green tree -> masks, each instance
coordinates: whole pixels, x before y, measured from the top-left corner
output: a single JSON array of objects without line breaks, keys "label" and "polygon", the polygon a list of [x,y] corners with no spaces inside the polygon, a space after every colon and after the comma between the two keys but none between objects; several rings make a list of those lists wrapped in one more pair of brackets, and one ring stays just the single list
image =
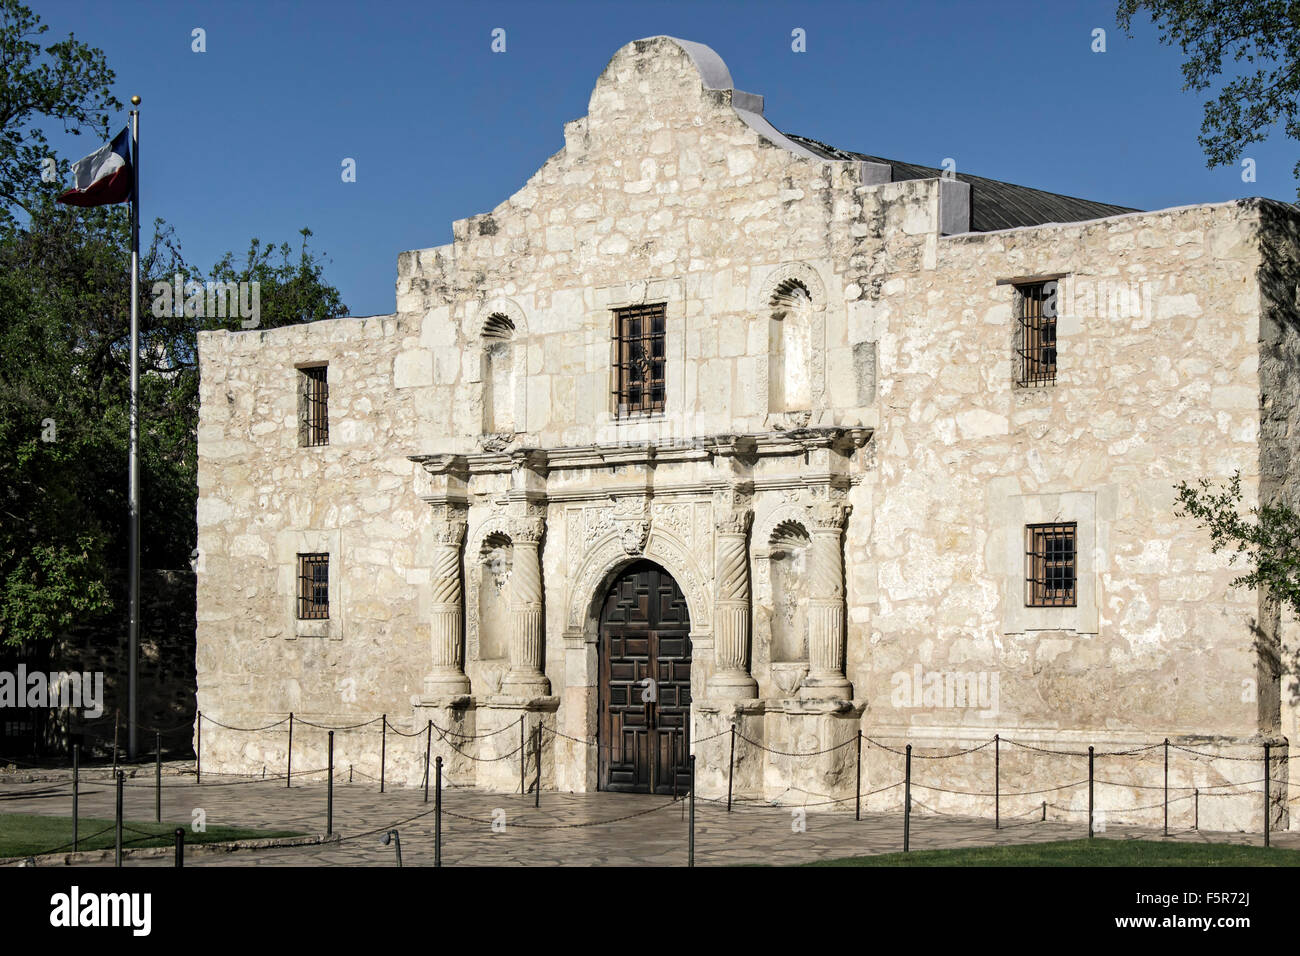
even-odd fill
[{"label": "green tree", "polygon": [[1267,603],[1285,606],[1300,617],[1300,515],[1284,504],[1263,504],[1244,510],[1240,475],[1237,471],[1227,483],[1215,485],[1205,478],[1195,483],[1182,482],[1177,485],[1178,503],[1177,515],[1194,518],[1209,534],[1213,552],[1230,551],[1230,562],[1243,561],[1243,573],[1232,582],[1233,586],[1254,588],[1262,592]]},{"label": "green tree", "polygon": [[32,11],[16,0],[0,0],[0,226],[12,222],[16,207],[27,208],[26,196],[32,183],[40,182],[46,160],[52,156],[44,131],[46,124],[56,124],[75,136],[86,132],[100,139],[107,139],[110,119],[123,105],[109,92],[115,77],[101,52],[78,41],[71,35],[65,40],[43,47],[37,40],[49,30]]},{"label": "green tree", "polygon": [[[83,209],[54,203],[61,184],[43,181],[40,160],[48,151],[38,128],[42,120],[81,126],[107,138],[109,110],[121,107],[106,91],[114,78],[100,53],[70,39],[41,51],[30,38],[46,30],[26,8],[11,0],[0,0],[0,202],[0,445],[0,643],[18,645],[47,640],[72,623],[120,612],[114,600],[115,571],[126,566],[130,262],[129,209],[124,205]],[[159,220],[141,258],[140,429],[143,567],[185,568],[195,544],[196,442],[198,403],[197,333],[205,328],[237,327],[237,319],[211,319],[174,309],[155,314],[151,294],[154,282],[204,278],[200,270],[185,261],[173,230]],[[303,229],[299,249],[253,240],[243,261],[228,252],[208,273],[213,280],[259,282],[262,328],[347,314],[337,290],[324,280],[322,259],[308,247],[309,230]]]},{"label": "green tree", "polygon": [[[1300,141],[1300,121],[1296,115],[1300,90],[1300,3],[1289,0],[1119,0],[1117,22],[1131,37],[1133,17],[1145,12],[1159,29],[1160,42],[1172,46],[1176,43],[1185,55],[1182,69],[1185,90],[1202,92],[1221,82],[1226,57],[1231,64],[1244,64],[1239,74],[1223,81],[1214,98],[1205,103],[1200,139],[1210,167],[1237,165],[1247,144],[1264,141],[1279,123],[1288,137]],[[1300,179],[1300,161],[1292,171]]]}]

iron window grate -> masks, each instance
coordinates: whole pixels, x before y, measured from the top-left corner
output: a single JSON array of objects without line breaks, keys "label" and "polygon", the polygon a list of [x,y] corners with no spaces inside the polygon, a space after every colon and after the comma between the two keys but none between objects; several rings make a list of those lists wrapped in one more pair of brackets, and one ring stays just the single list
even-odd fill
[{"label": "iron window grate", "polygon": [[665,404],[665,338],[666,304],[660,303],[616,310],[614,350],[615,378],[615,404],[619,418],[663,412]]},{"label": "iron window grate", "polygon": [[327,445],[329,441],[328,414],[328,393],[327,366],[300,368],[302,393],[300,427],[301,444],[305,446],[316,446]]},{"label": "iron window grate", "polygon": [[329,554],[307,554],[299,553],[298,558],[298,618],[304,620],[329,619]]},{"label": "iron window grate", "polygon": [[1018,353],[1020,357],[1019,383],[1023,388],[1055,384],[1057,372],[1057,320],[1054,295],[1055,283],[1051,283],[1053,290],[1048,291],[1049,282],[1017,286],[1019,305]]},{"label": "iron window grate", "polygon": [[1026,587],[1025,604],[1029,607],[1072,607],[1077,605],[1077,522],[1036,524],[1026,526]]}]

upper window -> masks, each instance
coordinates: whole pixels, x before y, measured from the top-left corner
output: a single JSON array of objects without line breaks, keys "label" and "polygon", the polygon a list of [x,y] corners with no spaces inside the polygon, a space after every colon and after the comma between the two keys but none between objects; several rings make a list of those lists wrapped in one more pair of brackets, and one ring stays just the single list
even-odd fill
[{"label": "upper window", "polygon": [[298,564],[297,617],[301,620],[317,620],[329,618],[329,554],[313,553],[298,553]]},{"label": "upper window", "polygon": [[1024,387],[1030,387],[1055,384],[1057,372],[1057,316],[1056,305],[1057,281],[1016,285],[1018,310],[1017,350],[1020,358],[1018,383]]},{"label": "upper window", "polygon": [[328,396],[327,365],[299,368],[299,446],[316,446],[327,445],[329,440],[328,419]]},{"label": "upper window", "polygon": [[1068,523],[1034,524],[1026,526],[1026,585],[1025,606],[1030,607],[1074,607],[1077,603],[1076,583],[1077,521]]},{"label": "upper window", "polygon": [[665,402],[665,336],[666,304],[660,303],[616,310],[614,351],[616,415],[621,418],[663,412]]}]

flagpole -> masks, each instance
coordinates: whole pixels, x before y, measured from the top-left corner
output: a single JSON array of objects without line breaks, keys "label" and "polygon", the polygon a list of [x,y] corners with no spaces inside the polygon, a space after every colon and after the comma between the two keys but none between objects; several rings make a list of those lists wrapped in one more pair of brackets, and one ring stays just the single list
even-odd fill
[{"label": "flagpole", "polygon": [[[137,756],[137,677],[139,626],[140,542],[139,471],[138,339],[139,334],[139,109],[130,110],[131,125],[132,196],[131,201],[131,257],[129,461],[129,647],[128,674],[128,729],[127,744],[128,758],[134,760]],[[141,101],[140,96],[131,96],[132,104],[138,106]]]}]

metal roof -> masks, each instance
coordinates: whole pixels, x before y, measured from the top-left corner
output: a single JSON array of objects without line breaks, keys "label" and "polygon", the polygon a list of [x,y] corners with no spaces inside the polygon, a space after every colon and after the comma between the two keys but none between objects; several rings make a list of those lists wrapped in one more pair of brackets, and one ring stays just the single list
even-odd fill
[{"label": "metal roof", "polygon": [[[1096,219],[1139,211],[1133,208],[1090,201],[957,172],[954,178],[971,185],[971,231],[980,232],[1057,222],[1072,222]],[[841,160],[855,160],[886,164],[891,168],[891,181],[939,178],[945,170],[917,165],[839,149],[803,136],[787,133],[787,137],[826,159]]]}]

